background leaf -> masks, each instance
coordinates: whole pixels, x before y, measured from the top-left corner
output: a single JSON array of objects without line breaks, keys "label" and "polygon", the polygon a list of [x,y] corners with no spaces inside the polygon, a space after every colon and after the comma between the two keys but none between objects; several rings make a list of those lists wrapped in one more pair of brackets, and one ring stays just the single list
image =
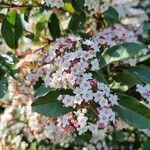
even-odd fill
[{"label": "background leaf", "polygon": [[150,109],[144,105],[139,102],[136,98],[126,95],[122,94],[118,94],[119,96],[119,98],[118,103],[122,106],[127,108],[135,112],[136,112],[141,115],[149,119],[150,119]]},{"label": "background leaf", "polygon": [[21,36],[22,36],[23,30],[21,19],[19,14],[18,14],[16,10],[15,10],[8,12],[8,13],[2,23],[2,27],[1,29],[2,35],[5,41],[10,48],[15,49],[18,47],[18,41]]},{"label": "background leaf", "polygon": [[111,84],[111,88],[115,90],[122,91],[124,92],[128,90],[134,86],[138,84],[139,84],[143,83],[138,79],[131,73],[128,73],[130,72],[124,70],[124,71],[119,73],[115,76],[113,78],[113,82]]},{"label": "background leaf", "polygon": [[126,43],[122,44],[116,45],[110,48],[109,48],[105,51],[104,52],[100,58],[100,67],[104,67],[106,65],[115,61],[119,61],[124,60],[130,58],[139,53],[141,49],[145,48],[146,47],[142,44],[136,43]]},{"label": "background leaf", "polygon": [[72,94],[72,90],[53,90],[51,91],[46,95],[37,99],[37,100],[32,103],[32,107],[33,111],[34,111],[43,115],[48,116],[54,117],[59,116],[61,116],[68,113],[68,112],[72,111],[72,108],[70,107],[64,107],[62,102],[61,102],[56,98],[61,94]]},{"label": "background leaf", "polygon": [[109,9],[104,12],[104,19],[105,19],[108,26],[113,25],[115,23],[119,22],[119,13],[117,12],[118,11],[113,8],[114,7],[109,7]]},{"label": "background leaf", "polygon": [[56,14],[54,12],[50,17],[48,22],[48,26],[50,33],[54,40],[57,38],[59,38],[61,35],[60,26],[59,25],[59,21]]},{"label": "background leaf", "polygon": [[40,97],[45,96],[47,94],[51,91],[55,91],[55,89],[53,88],[45,87],[45,85],[43,83],[35,92],[35,97],[36,99]]},{"label": "background leaf", "polygon": [[69,28],[72,32],[76,33],[76,32],[81,30],[84,26],[86,20],[86,16],[84,12],[83,12],[79,14],[74,14],[71,19],[69,23]]},{"label": "background leaf", "polygon": [[115,106],[114,109],[117,113],[119,117],[127,123],[137,128],[143,129],[147,129],[148,127],[150,130],[150,119],[148,119],[129,109],[118,105],[119,106]]},{"label": "background leaf", "polygon": [[134,75],[134,76],[138,78],[136,79],[138,79],[146,84],[149,83],[150,83],[150,67],[146,67],[148,66],[140,65],[142,66],[128,67],[123,67],[122,69],[126,71],[130,74]]}]

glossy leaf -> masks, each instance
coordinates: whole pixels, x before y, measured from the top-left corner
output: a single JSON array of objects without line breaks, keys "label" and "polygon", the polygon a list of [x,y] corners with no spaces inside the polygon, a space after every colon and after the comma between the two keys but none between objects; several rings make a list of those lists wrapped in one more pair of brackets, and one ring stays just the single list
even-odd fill
[{"label": "glossy leaf", "polygon": [[60,26],[59,25],[59,21],[55,13],[53,13],[50,17],[48,22],[48,26],[50,33],[54,40],[57,38],[59,38],[61,35]]},{"label": "glossy leaf", "polygon": [[116,45],[110,48],[109,48],[105,51],[104,52],[102,55],[101,57],[100,55],[100,67],[104,67],[106,65],[115,61],[118,61],[125,60],[132,57],[140,52],[141,49],[145,48],[145,46],[141,44],[137,43],[126,43],[122,44]]},{"label": "glossy leaf", "polygon": [[45,96],[47,94],[51,91],[55,91],[55,89],[53,88],[45,87],[45,85],[43,83],[35,92],[35,97],[36,99],[40,97]]},{"label": "glossy leaf", "polygon": [[139,102],[136,98],[126,95],[122,94],[119,94],[119,98],[118,103],[122,106],[127,108],[145,117],[146,118],[150,119],[150,109],[144,105]]},{"label": "glossy leaf", "polygon": [[127,123],[128,123],[133,126],[137,128],[145,129],[148,128],[150,129],[150,119],[148,119],[141,115],[125,107],[123,107],[118,105],[114,107],[114,109],[120,118],[126,122]]},{"label": "glossy leaf", "polygon": [[79,13],[84,11],[84,6],[85,0],[80,0],[82,1],[77,0],[73,0],[71,1],[72,5],[78,14],[79,11]]},{"label": "glossy leaf", "polygon": [[109,7],[109,9],[104,12],[104,18],[106,21],[108,26],[109,26],[119,21],[119,14],[113,7]]},{"label": "glossy leaf", "polygon": [[1,29],[2,35],[5,41],[10,48],[15,49],[18,47],[18,41],[22,35],[23,31],[23,30],[22,24],[20,16],[17,12],[18,11],[14,10],[9,12],[8,13],[2,23],[2,27]]},{"label": "glossy leaf", "polygon": [[81,14],[74,14],[71,19],[69,23],[69,28],[71,31],[76,33],[76,32],[81,30],[82,29],[84,25],[86,20],[86,16],[85,13],[82,12]]},{"label": "glossy leaf", "polygon": [[119,73],[115,76],[113,78],[113,82],[111,84],[111,88],[119,91],[123,91],[124,92],[128,90],[134,86],[138,84],[141,84],[141,81],[136,78],[133,74],[126,72],[128,71],[124,71],[120,73]]},{"label": "glossy leaf", "polygon": [[128,67],[123,67],[122,69],[135,76],[136,77],[138,77],[136,78],[143,82],[146,83],[150,83],[150,67],[149,67],[142,65],[142,66]]},{"label": "glossy leaf", "polygon": [[61,102],[56,98],[61,94],[72,94],[72,90],[53,90],[51,91],[46,95],[37,99],[37,100],[32,103],[32,107],[33,111],[34,111],[43,115],[48,116],[54,117],[59,116],[61,116],[68,113],[68,112],[72,111],[72,108],[70,107],[64,107],[62,102]]}]

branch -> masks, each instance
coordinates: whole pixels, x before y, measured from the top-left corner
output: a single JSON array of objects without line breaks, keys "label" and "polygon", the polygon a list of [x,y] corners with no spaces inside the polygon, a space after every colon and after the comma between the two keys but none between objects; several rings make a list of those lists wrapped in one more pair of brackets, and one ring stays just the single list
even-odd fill
[{"label": "branch", "polygon": [[2,8],[32,8],[43,7],[43,5],[42,4],[38,4],[34,5],[33,3],[33,5],[31,4],[25,5],[27,4],[19,4],[21,5],[11,3],[11,4],[3,2],[1,2],[0,5],[2,5]]}]

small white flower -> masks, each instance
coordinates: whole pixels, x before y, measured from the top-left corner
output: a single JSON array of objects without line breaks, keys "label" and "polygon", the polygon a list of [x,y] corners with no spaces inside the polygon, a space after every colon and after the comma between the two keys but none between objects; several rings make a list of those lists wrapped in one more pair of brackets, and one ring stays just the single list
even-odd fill
[{"label": "small white flower", "polygon": [[88,117],[86,117],[84,113],[80,113],[78,112],[77,120],[79,125],[81,126],[79,127],[85,127],[87,123]]},{"label": "small white flower", "polygon": [[65,107],[73,106],[73,97],[69,95],[65,95],[64,99],[61,101],[63,102]]},{"label": "small white flower", "polygon": [[100,91],[95,92],[97,93],[93,93],[94,99],[95,102],[99,102],[101,97],[102,96],[103,96],[102,92]]},{"label": "small white flower", "polygon": [[100,69],[99,64],[99,63],[98,59],[95,59],[91,61],[92,68],[90,69],[94,71],[95,70],[99,70]]},{"label": "small white flower", "polygon": [[82,101],[83,101],[82,97],[78,94],[79,95],[74,96],[74,103],[77,104],[81,105]]},{"label": "small white flower", "polygon": [[88,91],[84,91],[82,97],[85,101],[86,102],[87,102],[93,99],[93,91],[91,90],[86,90]]},{"label": "small white flower", "polygon": [[102,96],[99,98],[99,105],[102,107],[108,106],[108,101],[105,97],[104,99],[104,96],[100,95]]},{"label": "small white flower", "polygon": [[110,101],[112,105],[116,105],[117,104],[118,96],[116,95],[110,94],[109,101]]},{"label": "small white flower", "polygon": [[92,79],[92,74],[90,73],[84,73],[83,76],[84,79],[87,80]]},{"label": "small white flower", "polygon": [[92,87],[89,81],[83,79],[80,84],[80,89],[81,87],[82,91],[90,90]]}]

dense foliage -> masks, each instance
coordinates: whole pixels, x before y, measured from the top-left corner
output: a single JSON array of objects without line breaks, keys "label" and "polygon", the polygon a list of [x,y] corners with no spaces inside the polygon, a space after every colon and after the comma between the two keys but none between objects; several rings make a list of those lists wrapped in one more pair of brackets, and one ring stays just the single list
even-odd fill
[{"label": "dense foliage", "polygon": [[150,150],[150,49],[150,4],[149,0],[48,0],[0,0],[0,24],[1,28],[0,37],[0,150],[40,150],[61,149],[76,150],[80,149],[85,150]]}]

